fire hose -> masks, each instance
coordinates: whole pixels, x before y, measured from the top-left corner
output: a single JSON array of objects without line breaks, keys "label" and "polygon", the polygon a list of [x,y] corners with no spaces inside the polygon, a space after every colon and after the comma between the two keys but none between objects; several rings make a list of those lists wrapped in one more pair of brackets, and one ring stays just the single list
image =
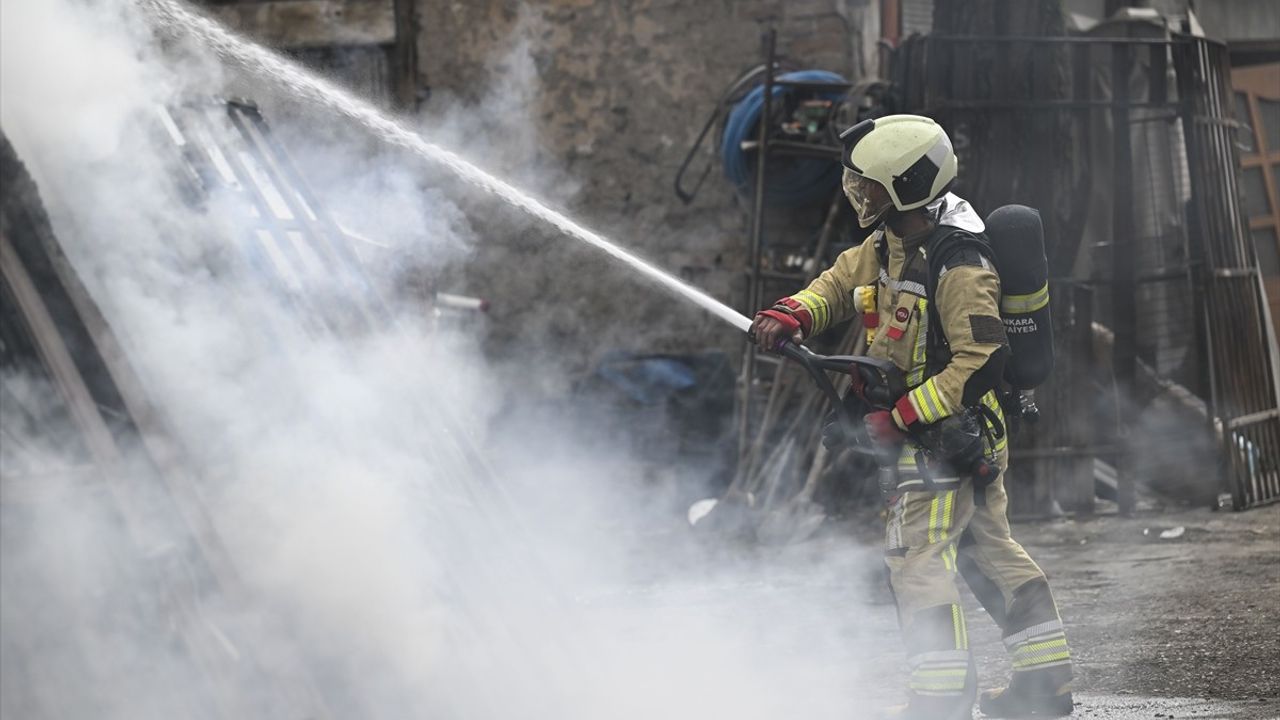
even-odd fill
[{"label": "fire hose", "polygon": [[[916,467],[928,488],[938,469],[969,474],[973,477],[976,504],[985,504],[985,487],[997,477],[999,470],[985,446],[1005,436],[1005,428],[999,417],[989,408],[979,403],[929,426],[908,430],[908,437],[920,448],[915,455]],[[826,356],[815,353],[802,345],[784,339],[778,344],[777,352],[803,368],[830,402],[837,421],[844,426],[847,437],[856,437],[862,421],[849,402],[838,393],[827,372],[857,374],[863,388],[861,399],[867,403],[863,410],[889,410],[907,391],[905,378],[901,370],[889,360],[860,356]],[[880,489],[886,497],[895,494],[898,482],[899,448],[878,447],[872,451],[880,467]]]}]

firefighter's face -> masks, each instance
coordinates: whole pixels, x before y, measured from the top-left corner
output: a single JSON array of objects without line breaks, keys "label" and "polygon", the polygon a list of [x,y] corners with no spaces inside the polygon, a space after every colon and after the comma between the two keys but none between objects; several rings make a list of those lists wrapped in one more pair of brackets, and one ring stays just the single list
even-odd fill
[{"label": "firefighter's face", "polygon": [[879,184],[845,167],[843,178],[843,187],[846,195],[857,214],[859,225],[864,228],[871,227],[880,221],[885,213],[892,205],[892,201],[886,189]]}]

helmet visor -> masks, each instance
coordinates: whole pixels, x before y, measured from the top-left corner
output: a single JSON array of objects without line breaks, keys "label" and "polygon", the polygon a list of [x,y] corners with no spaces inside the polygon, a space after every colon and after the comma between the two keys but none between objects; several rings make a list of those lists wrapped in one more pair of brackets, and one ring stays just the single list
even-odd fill
[{"label": "helmet visor", "polygon": [[879,222],[885,213],[892,205],[892,201],[887,191],[876,182],[846,167],[843,176],[843,189],[857,215],[860,227],[867,228]]}]

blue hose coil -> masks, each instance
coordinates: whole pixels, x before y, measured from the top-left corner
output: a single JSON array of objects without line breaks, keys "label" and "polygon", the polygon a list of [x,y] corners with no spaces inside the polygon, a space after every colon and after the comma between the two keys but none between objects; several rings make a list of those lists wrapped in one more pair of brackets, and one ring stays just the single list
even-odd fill
[{"label": "blue hose coil", "polygon": [[[769,161],[764,200],[771,206],[797,207],[827,201],[840,183],[842,173],[840,164],[834,160],[806,157],[774,158]],[[741,142],[758,139],[758,123],[763,111],[764,87],[760,85],[751,90],[733,109],[728,117],[722,139],[721,154],[725,176],[740,193],[749,193],[754,185],[755,169],[754,154],[741,149]],[[805,70],[783,74],[777,78],[785,81],[845,83],[845,79],[838,74],[822,70]],[[773,89],[774,102],[795,90],[784,85]],[[819,95],[824,98],[839,102],[844,93],[835,92]]]}]

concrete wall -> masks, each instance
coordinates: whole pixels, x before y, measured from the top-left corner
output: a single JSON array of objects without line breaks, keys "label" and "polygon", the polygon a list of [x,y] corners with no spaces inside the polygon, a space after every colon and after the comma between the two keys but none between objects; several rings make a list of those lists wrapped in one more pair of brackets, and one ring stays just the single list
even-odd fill
[{"label": "concrete wall", "polygon": [[1280,39],[1280,3],[1273,0],[1198,0],[1192,3],[1195,12],[1204,29],[1207,36],[1228,41]]},{"label": "concrete wall", "polygon": [[[1188,8],[1193,10],[1207,37],[1229,42],[1252,40],[1272,40],[1280,38],[1280,3],[1273,0],[1133,0],[1129,5],[1133,7],[1154,8],[1175,21],[1185,16]],[[1064,0],[1064,5],[1067,10],[1092,24],[1104,19],[1106,0]]]},{"label": "concrete wall", "polygon": [[[761,63],[761,37],[767,26],[778,29],[778,52],[799,67],[833,70],[853,80],[868,76],[877,63],[878,0],[409,0],[418,29],[415,47],[421,129],[573,214],[589,225],[739,309],[746,310],[744,272],[749,224],[747,211],[722,178],[718,161],[694,204],[682,205],[671,189],[676,170],[722,91],[742,72]],[[701,312],[685,307],[539,223],[488,199],[463,197],[467,218],[480,242],[469,262],[447,274],[441,288],[484,296],[492,302],[487,334],[492,355],[516,359],[539,348],[574,346],[557,359],[582,368],[608,349],[686,350],[718,346],[736,353],[742,340]],[[207,0],[218,18],[267,44],[282,47],[365,96],[390,106],[394,84],[397,0]],[[769,215],[767,238],[803,243],[818,230],[824,208]],[[428,184],[449,193],[460,184],[441,173]],[[767,289],[771,298],[792,287]],[[385,82],[370,74],[383,67]]]},{"label": "concrete wall", "polygon": [[[770,23],[779,29],[779,51],[805,66],[831,69],[852,78],[863,75],[864,55],[875,53],[862,36],[872,9],[870,0],[701,1],[475,0],[465,3],[424,0],[420,6],[421,38],[417,51],[424,81],[431,91],[423,108],[427,123],[446,117],[455,129],[471,107],[478,133],[509,116],[529,125],[505,129],[528,146],[506,147],[492,161],[642,254],[737,307],[741,304],[747,217],[715,167],[697,201],[686,207],[673,195],[672,182],[681,160],[724,87],[744,70],[760,62],[761,31]],[[723,333],[701,313],[689,311],[575,248],[573,242],[544,234],[531,222],[481,229],[488,238],[468,272],[469,290],[492,298],[494,341],[505,353],[530,340],[548,337],[582,346],[589,354],[615,347],[677,349],[718,344],[736,350],[740,341]],[[803,225],[821,221],[821,209],[770,233],[807,232]]]}]

